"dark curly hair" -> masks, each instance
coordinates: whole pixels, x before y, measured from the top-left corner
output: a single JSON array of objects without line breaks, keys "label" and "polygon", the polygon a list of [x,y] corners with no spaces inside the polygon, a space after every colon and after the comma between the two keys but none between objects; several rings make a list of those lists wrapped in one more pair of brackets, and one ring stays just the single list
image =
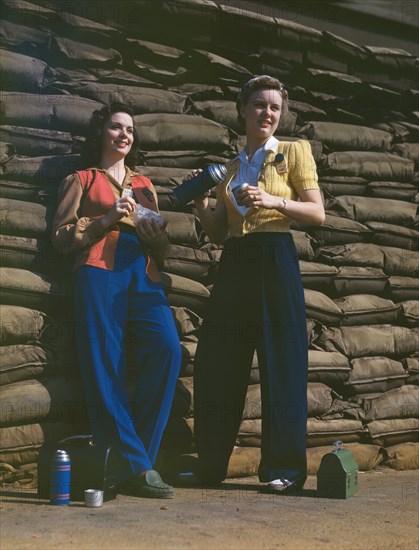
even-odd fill
[{"label": "dark curly hair", "polygon": [[[120,102],[115,102],[109,105],[94,111],[89,122],[89,126],[85,141],[82,148],[81,155],[82,164],[86,168],[98,165],[101,158],[103,135],[104,128],[111,115],[115,113],[122,112],[126,113],[134,119],[134,110],[129,106]],[[133,134],[133,143],[131,149],[123,161],[128,167],[132,168],[143,163],[144,158],[140,148],[138,131],[134,127]]]}]

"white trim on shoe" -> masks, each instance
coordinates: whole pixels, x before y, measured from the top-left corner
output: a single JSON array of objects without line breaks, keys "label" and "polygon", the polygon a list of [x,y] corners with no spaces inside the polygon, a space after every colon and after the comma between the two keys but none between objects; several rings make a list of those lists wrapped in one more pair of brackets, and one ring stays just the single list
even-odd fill
[{"label": "white trim on shoe", "polygon": [[296,487],[296,483],[287,479],[283,478],[278,478],[280,479],[273,480],[269,482],[268,481],[268,486],[272,491],[280,493],[284,492],[289,489],[292,488]]}]

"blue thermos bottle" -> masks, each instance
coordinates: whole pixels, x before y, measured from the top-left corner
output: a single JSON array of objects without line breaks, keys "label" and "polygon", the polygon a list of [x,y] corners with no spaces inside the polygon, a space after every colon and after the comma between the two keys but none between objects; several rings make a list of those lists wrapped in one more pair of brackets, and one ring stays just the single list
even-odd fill
[{"label": "blue thermos bottle", "polygon": [[52,457],[51,466],[50,491],[50,504],[55,505],[68,505],[70,500],[70,488],[71,466],[70,456],[65,450],[56,450]]},{"label": "blue thermos bottle", "polygon": [[189,180],[186,181],[172,191],[172,197],[175,203],[186,204],[208,191],[223,181],[224,178],[227,171],[226,167],[222,164],[214,164],[207,167],[201,172]]}]

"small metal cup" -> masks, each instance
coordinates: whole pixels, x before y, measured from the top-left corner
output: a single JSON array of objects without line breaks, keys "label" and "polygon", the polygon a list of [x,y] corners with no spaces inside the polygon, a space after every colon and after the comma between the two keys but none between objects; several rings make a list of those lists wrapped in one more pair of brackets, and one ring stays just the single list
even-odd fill
[{"label": "small metal cup", "polygon": [[103,490],[93,489],[87,489],[84,491],[85,505],[88,507],[101,507],[103,504]]},{"label": "small metal cup", "polygon": [[241,204],[238,197],[241,190],[249,186],[248,185],[247,183],[243,183],[231,189],[232,192],[235,198],[238,205],[242,205]]}]

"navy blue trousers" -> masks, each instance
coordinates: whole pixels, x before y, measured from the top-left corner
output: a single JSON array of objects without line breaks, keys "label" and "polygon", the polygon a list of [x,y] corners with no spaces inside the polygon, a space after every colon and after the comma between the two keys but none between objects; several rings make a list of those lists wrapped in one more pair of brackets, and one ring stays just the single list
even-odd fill
[{"label": "navy blue trousers", "polygon": [[[121,232],[118,240],[114,270],[110,271],[90,266],[82,266],[76,270],[74,292],[77,333],[77,348],[90,424],[96,442],[113,446],[122,458],[123,470],[119,472],[119,480],[127,479],[138,473],[152,468],[170,412],[181,361],[181,350],[173,317],[161,284],[152,282],[145,273],[146,258],[139,240],[136,236]],[[132,347],[134,362],[133,395],[129,396],[126,387],[126,341]]]},{"label": "navy blue trousers", "polygon": [[239,238],[231,238],[225,243],[217,276],[204,320],[195,359],[194,374],[195,435],[199,458],[200,477],[204,481],[220,481],[226,478],[228,462],[233,449],[241,421],[254,351],[257,351],[260,374],[262,409],[261,461],[259,467],[259,479],[264,482],[283,477],[303,484],[306,478],[306,437],[308,349],[304,294],[296,249],[290,233],[255,233]]}]

